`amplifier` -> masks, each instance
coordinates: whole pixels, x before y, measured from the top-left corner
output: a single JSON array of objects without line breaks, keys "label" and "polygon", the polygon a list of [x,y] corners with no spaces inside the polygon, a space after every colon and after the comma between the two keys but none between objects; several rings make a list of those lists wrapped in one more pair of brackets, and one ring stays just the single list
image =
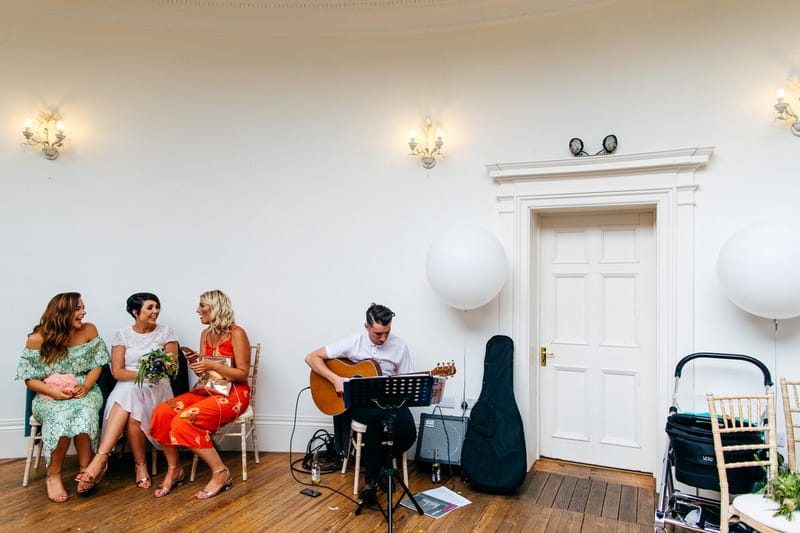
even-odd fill
[{"label": "amplifier", "polygon": [[423,413],[420,418],[420,424],[417,442],[415,461],[432,463],[435,457],[440,464],[447,464],[460,465],[462,448],[469,421],[469,417],[447,416],[435,414]]}]

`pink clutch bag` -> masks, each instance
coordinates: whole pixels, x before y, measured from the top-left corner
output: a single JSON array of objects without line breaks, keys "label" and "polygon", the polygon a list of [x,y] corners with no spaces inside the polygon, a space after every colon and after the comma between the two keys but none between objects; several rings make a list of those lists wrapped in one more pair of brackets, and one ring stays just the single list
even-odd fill
[{"label": "pink clutch bag", "polygon": [[[72,374],[61,374],[55,373],[44,379],[44,383],[52,387],[58,388],[66,392],[71,393],[74,387],[78,385],[76,376]],[[42,401],[49,401],[54,398],[41,393]]]}]

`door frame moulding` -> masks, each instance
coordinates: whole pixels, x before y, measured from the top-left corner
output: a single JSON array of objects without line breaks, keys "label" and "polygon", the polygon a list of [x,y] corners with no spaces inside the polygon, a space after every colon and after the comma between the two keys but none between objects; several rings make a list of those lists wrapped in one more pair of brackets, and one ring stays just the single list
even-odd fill
[{"label": "door frame moulding", "polygon": [[645,414],[652,424],[643,430],[657,432],[655,451],[639,465],[631,465],[632,470],[650,471],[659,476],[664,444],[661,431],[671,397],[671,377],[679,355],[693,352],[694,266],[694,219],[695,171],[706,165],[714,147],[696,147],[676,150],[519,163],[497,163],[486,166],[489,177],[497,184],[498,226],[500,238],[507,252],[512,274],[499,296],[499,330],[509,333],[518,349],[514,362],[515,392],[524,423],[529,468],[539,456],[538,345],[538,320],[539,296],[537,264],[538,250],[538,219],[541,214],[576,211],[640,208],[655,211],[656,266],[655,279],[656,301],[654,375],[656,412]]}]

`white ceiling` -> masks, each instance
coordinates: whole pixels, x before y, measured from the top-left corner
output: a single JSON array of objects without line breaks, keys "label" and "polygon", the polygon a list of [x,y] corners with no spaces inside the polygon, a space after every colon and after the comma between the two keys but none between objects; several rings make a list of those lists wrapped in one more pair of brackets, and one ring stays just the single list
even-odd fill
[{"label": "white ceiling", "polygon": [[128,25],[223,32],[270,34],[359,34],[437,30],[496,24],[611,3],[618,0],[68,0],[3,0],[6,6],[37,14],[84,19]]}]

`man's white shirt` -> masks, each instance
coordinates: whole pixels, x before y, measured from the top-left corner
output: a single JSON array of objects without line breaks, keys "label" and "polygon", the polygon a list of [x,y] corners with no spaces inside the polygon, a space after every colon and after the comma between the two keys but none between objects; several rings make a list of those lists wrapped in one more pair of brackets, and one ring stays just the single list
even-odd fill
[{"label": "man's white shirt", "polygon": [[370,339],[368,333],[365,329],[360,333],[356,333],[325,346],[327,358],[346,358],[354,362],[358,362],[369,359],[375,360],[379,365],[384,375],[412,373],[410,354],[406,343],[400,338],[390,333],[383,345],[376,345]]}]

